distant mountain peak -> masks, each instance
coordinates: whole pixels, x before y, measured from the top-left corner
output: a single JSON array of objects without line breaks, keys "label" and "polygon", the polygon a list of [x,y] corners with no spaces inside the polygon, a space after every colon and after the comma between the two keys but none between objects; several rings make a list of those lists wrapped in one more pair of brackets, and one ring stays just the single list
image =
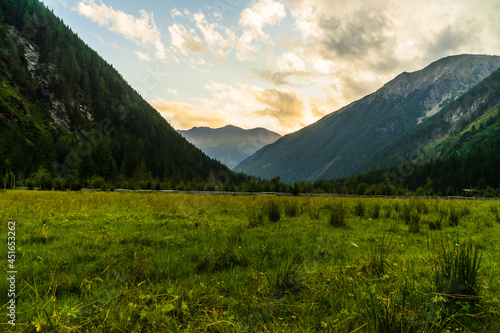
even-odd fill
[{"label": "distant mountain peak", "polygon": [[235,167],[237,164],[263,147],[276,141],[281,137],[278,133],[273,132],[263,128],[243,129],[233,125],[227,125],[221,128],[195,127],[189,130],[184,130],[178,131],[179,133],[209,156],[224,163],[231,168]]}]

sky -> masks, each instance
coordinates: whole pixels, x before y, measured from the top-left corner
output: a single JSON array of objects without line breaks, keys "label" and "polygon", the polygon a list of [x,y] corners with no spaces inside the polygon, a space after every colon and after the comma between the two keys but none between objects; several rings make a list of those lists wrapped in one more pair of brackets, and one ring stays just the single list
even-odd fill
[{"label": "sky", "polygon": [[246,128],[262,127],[284,134],[296,131],[381,87],[403,71],[416,71],[443,57],[462,53],[500,55],[500,27],[497,23],[500,12],[500,0],[405,0],[399,1],[357,0],[144,0],[41,0],[91,47],[118,70],[129,83],[176,129],[189,129],[196,126],[220,127],[230,124]]}]

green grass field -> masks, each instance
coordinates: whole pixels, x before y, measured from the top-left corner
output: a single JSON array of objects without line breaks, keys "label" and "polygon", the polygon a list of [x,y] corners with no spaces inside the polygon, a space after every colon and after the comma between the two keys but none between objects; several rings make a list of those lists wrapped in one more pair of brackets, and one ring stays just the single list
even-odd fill
[{"label": "green grass field", "polygon": [[138,193],[5,191],[0,193],[0,221],[2,270],[7,271],[7,245],[8,221],[16,221],[16,328],[7,324],[7,313],[9,281],[1,279],[1,329],[23,332],[398,332],[500,332],[500,300],[499,267],[500,215],[498,202],[417,200],[194,195]]}]

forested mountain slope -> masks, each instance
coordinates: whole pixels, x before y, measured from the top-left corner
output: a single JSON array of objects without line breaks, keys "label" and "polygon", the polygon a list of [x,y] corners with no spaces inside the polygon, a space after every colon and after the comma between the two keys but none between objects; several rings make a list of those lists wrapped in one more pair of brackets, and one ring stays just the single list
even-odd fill
[{"label": "forested mountain slope", "polygon": [[116,70],[83,42],[38,0],[1,0],[0,5],[0,173],[5,183],[11,183],[14,179],[19,183],[29,178],[43,183],[56,178],[59,186],[88,185],[88,179],[97,178],[118,186],[153,182],[169,184],[192,181],[202,182],[207,180],[211,173],[229,172],[228,168],[209,158],[179,135],[122,77]]}]

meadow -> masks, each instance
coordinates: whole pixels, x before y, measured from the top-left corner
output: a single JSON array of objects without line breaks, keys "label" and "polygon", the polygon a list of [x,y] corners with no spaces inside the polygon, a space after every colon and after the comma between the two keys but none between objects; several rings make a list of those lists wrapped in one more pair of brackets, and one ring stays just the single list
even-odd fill
[{"label": "meadow", "polygon": [[21,332],[399,332],[500,332],[500,254],[499,250],[500,232],[499,202],[495,201],[463,201],[400,199],[190,195],[184,194],[91,192],[2,191],[0,195],[0,226],[2,270],[6,270],[8,221],[16,221],[16,327],[6,324],[9,282],[3,277],[0,282],[1,330]]}]

